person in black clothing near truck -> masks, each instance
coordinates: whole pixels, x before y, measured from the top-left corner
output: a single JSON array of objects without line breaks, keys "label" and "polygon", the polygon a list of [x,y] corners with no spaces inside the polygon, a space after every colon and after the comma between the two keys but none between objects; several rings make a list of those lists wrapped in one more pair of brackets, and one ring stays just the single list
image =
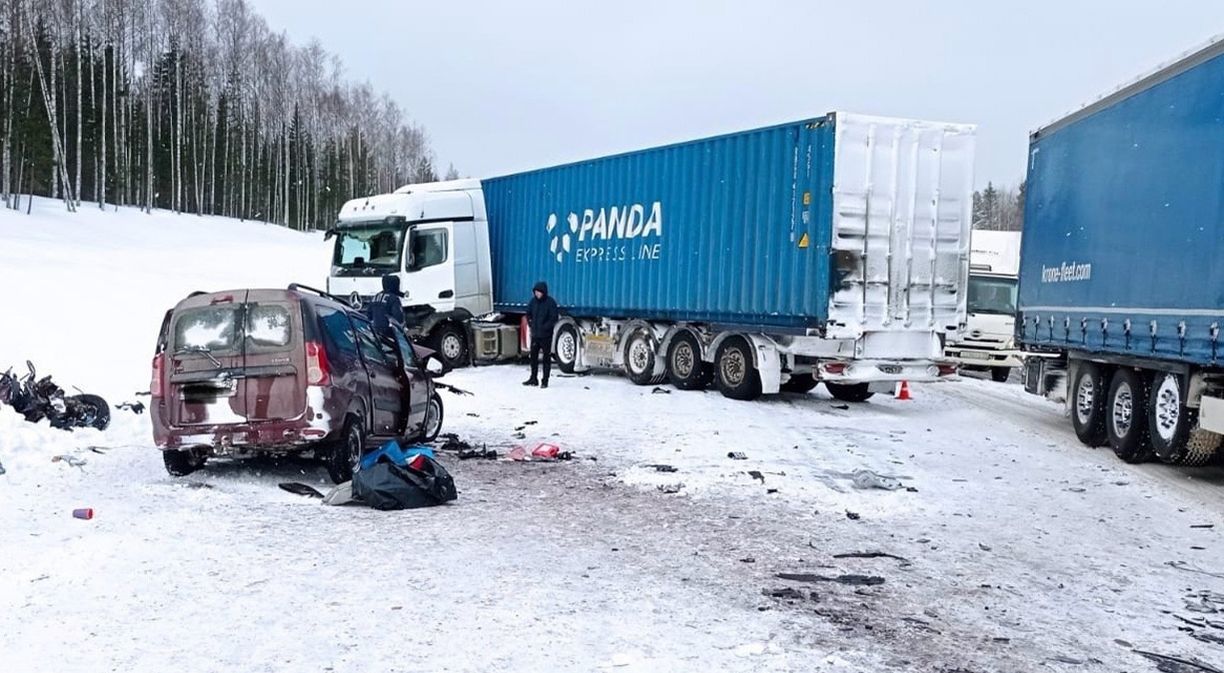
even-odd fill
[{"label": "person in black clothing near truck", "polygon": [[[541,280],[533,287],[533,297],[527,305],[526,315],[530,332],[530,357],[531,377],[522,385],[548,388],[551,366],[553,334],[559,318],[558,304],[549,294],[547,283]],[[543,359],[543,379],[537,377],[541,355]]]}]

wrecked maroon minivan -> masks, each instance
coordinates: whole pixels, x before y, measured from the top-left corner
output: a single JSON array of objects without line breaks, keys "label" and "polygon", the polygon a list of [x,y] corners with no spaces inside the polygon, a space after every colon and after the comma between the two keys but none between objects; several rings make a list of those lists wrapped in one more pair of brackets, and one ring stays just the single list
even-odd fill
[{"label": "wrecked maroon minivan", "polygon": [[392,438],[432,441],[440,431],[444,408],[424,363],[430,352],[411,345],[401,333],[396,340],[379,338],[368,318],[335,298],[304,286],[292,285],[286,290],[252,289],[192,294],[165,315],[153,363],[151,415],[156,445],[162,450],[167,472],[178,477],[200,468],[210,456],[245,457],[260,454],[310,454],[325,461],[330,477],[337,483],[351,479],[352,469],[368,445]]}]

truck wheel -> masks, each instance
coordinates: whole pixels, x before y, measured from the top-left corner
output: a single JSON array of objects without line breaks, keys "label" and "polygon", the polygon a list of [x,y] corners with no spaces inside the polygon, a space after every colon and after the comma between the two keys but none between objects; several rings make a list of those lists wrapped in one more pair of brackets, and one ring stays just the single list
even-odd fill
[{"label": "truck wheel", "polygon": [[468,344],[465,332],[462,328],[454,323],[446,322],[435,328],[428,341],[430,348],[438,353],[440,358],[449,369],[462,367],[467,365]]},{"label": "truck wheel", "polygon": [[328,473],[333,482],[339,484],[352,479],[354,468],[364,453],[364,430],[361,421],[350,416],[346,423],[339,439],[333,443],[326,452],[325,462]]},{"label": "truck wheel", "polygon": [[826,382],[826,386],[832,396],[840,401],[857,403],[861,403],[866,401],[875,394],[869,391],[870,383],[847,384],[843,383]]},{"label": "truck wheel", "polygon": [[206,457],[191,449],[184,449],[180,450],[166,450],[162,452],[165,469],[172,476],[186,476],[203,467],[206,461]]},{"label": "truck wheel", "polygon": [[994,382],[1001,383],[1007,382],[1011,374],[1011,368],[1005,367],[991,367],[991,377]]},{"label": "truck wheel", "polygon": [[1182,394],[1182,380],[1179,375],[1169,372],[1156,372],[1153,377],[1147,408],[1148,422],[1152,451],[1162,462],[1173,464],[1182,464],[1187,457],[1187,444],[1191,429],[1197,423],[1197,413],[1185,406]]},{"label": "truck wheel", "polygon": [[638,328],[631,333],[625,342],[624,353],[624,367],[630,379],[637,385],[657,385],[663,381],[666,374],[655,375],[656,346],[653,337],[648,331],[642,328]]},{"label": "truck wheel", "polygon": [[666,358],[667,375],[672,385],[681,390],[701,390],[709,384],[709,365],[703,361],[700,343],[691,332],[683,331],[675,336],[669,346]]},{"label": "truck wheel", "polygon": [[1073,384],[1071,397],[1073,425],[1077,436],[1083,444],[1092,447],[1104,446],[1108,441],[1106,429],[1106,382],[1103,370],[1096,364],[1084,362],[1079,365]]},{"label": "truck wheel", "polygon": [[571,374],[575,372],[579,339],[576,328],[571,324],[567,324],[560,327],[557,334],[553,350],[555,354],[560,371],[567,374]]},{"label": "truck wheel", "polygon": [[749,341],[743,337],[735,336],[724,340],[718,348],[715,359],[715,379],[720,392],[727,398],[747,401],[757,399],[763,393],[759,374],[755,366]]},{"label": "truck wheel", "polygon": [[423,423],[422,434],[422,442],[433,442],[439,435],[443,424],[444,414],[444,407],[441,398],[435,391],[428,400],[426,415]]},{"label": "truck wheel", "polygon": [[1125,462],[1132,463],[1146,462],[1151,456],[1151,447],[1148,432],[1146,401],[1143,378],[1136,372],[1127,368],[1120,368],[1114,371],[1108,396],[1106,426],[1109,442],[1116,455]]},{"label": "truck wheel", "polygon": [[1185,455],[1182,460],[1182,465],[1197,467],[1207,465],[1219,456],[1219,449],[1224,440],[1224,435],[1217,434],[1202,429],[1196,425],[1190,432],[1186,445]]},{"label": "truck wheel", "polygon": [[811,391],[817,387],[818,382],[812,374],[792,374],[789,380],[781,385],[781,390],[788,393],[805,394]]}]

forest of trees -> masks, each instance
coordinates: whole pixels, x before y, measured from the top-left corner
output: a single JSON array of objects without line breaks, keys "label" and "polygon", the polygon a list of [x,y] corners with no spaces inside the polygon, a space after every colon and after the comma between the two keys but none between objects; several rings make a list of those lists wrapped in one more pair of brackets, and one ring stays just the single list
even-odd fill
[{"label": "forest of trees", "polygon": [[1005,231],[1020,231],[1023,227],[1025,184],[1023,180],[1016,189],[1004,187],[999,189],[989,182],[984,190],[974,191],[973,196],[973,228],[978,229]]},{"label": "forest of trees", "polygon": [[347,82],[340,60],[316,42],[297,47],[271,28],[242,0],[0,0],[0,198],[7,208],[21,209],[23,193],[63,199],[69,209],[79,208],[82,201],[257,219],[302,229],[330,225],[344,201],[358,195],[387,192],[405,183],[437,179],[425,133],[386,95],[379,96],[368,83]]}]

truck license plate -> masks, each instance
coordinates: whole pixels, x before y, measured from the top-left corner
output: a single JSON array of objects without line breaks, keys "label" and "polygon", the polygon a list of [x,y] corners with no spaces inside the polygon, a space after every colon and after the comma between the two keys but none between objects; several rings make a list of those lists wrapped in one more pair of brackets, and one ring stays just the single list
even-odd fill
[{"label": "truck license plate", "polygon": [[878,367],[880,371],[886,374],[895,375],[901,374],[903,370],[903,367],[899,365],[879,365]]},{"label": "truck license plate", "polygon": [[984,361],[989,359],[989,356],[983,353],[968,351],[962,351],[961,355],[962,359],[967,360]]}]

